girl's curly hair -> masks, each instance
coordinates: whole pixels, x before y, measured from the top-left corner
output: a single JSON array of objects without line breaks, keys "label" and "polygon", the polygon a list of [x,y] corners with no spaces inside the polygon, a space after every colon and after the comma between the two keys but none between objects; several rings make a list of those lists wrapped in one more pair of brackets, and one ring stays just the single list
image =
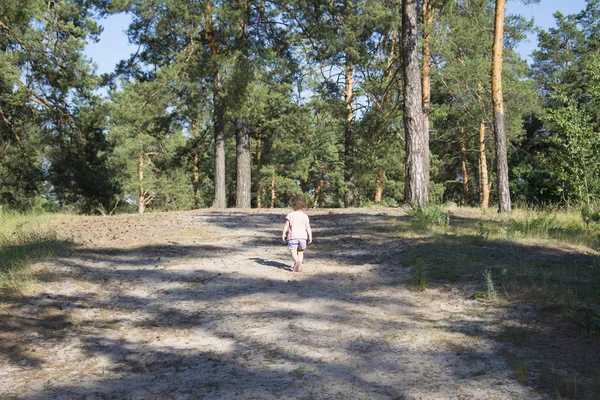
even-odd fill
[{"label": "girl's curly hair", "polygon": [[304,209],[306,209],[307,205],[307,202],[305,197],[301,195],[293,195],[289,200],[290,206],[296,211]]}]

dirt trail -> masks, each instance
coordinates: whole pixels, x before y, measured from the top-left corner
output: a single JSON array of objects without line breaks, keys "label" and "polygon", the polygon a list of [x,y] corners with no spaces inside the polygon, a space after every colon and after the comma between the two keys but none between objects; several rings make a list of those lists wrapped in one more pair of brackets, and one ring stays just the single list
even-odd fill
[{"label": "dirt trail", "polygon": [[303,274],[289,272],[290,259],[279,235],[286,210],[240,212],[212,211],[66,219],[60,223],[65,233],[70,233],[78,245],[71,255],[39,267],[37,287],[21,302],[1,306],[0,399],[448,399],[535,399],[543,396],[520,384],[499,353],[492,322],[502,318],[501,311],[453,290],[431,289],[421,292],[409,289],[410,268],[401,263],[406,244],[395,237],[394,219],[402,213],[398,210],[358,210],[310,212],[316,243],[308,250]]}]

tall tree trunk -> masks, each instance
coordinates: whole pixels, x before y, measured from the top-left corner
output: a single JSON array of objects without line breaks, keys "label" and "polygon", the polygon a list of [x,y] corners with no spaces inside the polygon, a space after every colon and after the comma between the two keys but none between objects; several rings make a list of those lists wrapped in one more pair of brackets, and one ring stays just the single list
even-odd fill
[{"label": "tall tree trunk", "polygon": [[[430,0],[423,0],[422,7],[423,34],[422,55],[422,96],[423,118],[423,141],[427,145],[425,150],[429,153],[430,109],[430,100],[431,96],[430,83],[431,57],[431,32],[434,14],[434,8]],[[425,158],[425,170],[427,183],[429,186],[430,174],[430,162],[428,154]]]},{"label": "tall tree trunk", "polygon": [[236,207],[244,209],[251,207],[251,168],[250,143],[248,118],[245,115],[237,118],[235,123],[236,137],[236,163],[237,167],[236,184]]},{"label": "tall tree trunk", "polygon": [[426,170],[428,162],[426,159],[429,155],[428,146],[424,139],[421,76],[418,60],[417,38],[418,32],[417,16],[418,12],[418,0],[404,0],[402,4],[402,53],[403,63],[402,67],[403,77],[403,95],[404,125],[406,140],[405,192],[404,197],[405,203],[425,205],[428,201],[428,185],[426,177]]},{"label": "tall tree trunk", "polygon": [[138,158],[138,175],[139,191],[138,214],[144,214],[146,204],[145,193],[143,186],[144,176],[144,155],[145,154],[141,153]]},{"label": "tall tree trunk", "polygon": [[507,139],[506,134],[502,87],[503,41],[505,8],[506,0],[496,0],[493,52],[493,57],[491,77],[492,83],[493,122],[496,152],[496,168],[498,201],[499,211],[511,213],[511,205],[507,156]]},{"label": "tall tree trunk", "polygon": [[200,175],[199,172],[199,143],[196,143],[194,147],[193,160],[193,180],[194,202],[194,208],[197,209],[199,208],[200,199],[199,192]]},{"label": "tall tree trunk", "polygon": [[[217,62],[214,62],[213,81],[213,129],[215,154],[214,193],[213,207],[218,208],[226,208],[226,188],[225,163],[224,115],[225,107],[223,96],[223,79]],[[205,36],[214,58],[220,51],[217,34],[217,30],[213,23],[212,18],[211,3],[209,0],[206,4],[206,8],[204,16],[205,22]]]},{"label": "tall tree trunk", "polygon": [[485,125],[482,120],[479,125],[479,160],[480,182],[481,203],[480,204],[481,209],[486,210],[489,206],[489,197],[490,189],[488,181],[488,173],[486,153],[485,142]]},{"label": "tall tree trunk", "polygon": [[248,118],[245,114],[245,105],[243,104],[247,94],[247,88],[250,77],[249,50],[250,45],[248,35],[250,11],[248,0],[238,0],[238,10],[242,13],[241,32],[237,42],[237,46],[240,51],[240,55],[236,61],[236,90],[238,106],[241,110],[241,114],[237,117],[235,122],[236,138],[236,207],[244,209],[251,207],[251,167],[250,144],[250,132]]},{"label": "tall tree trunk", "polygon": [[319,203],[322,193],[324,184],[324,180],[322,179],[320,179],[318,185],[315,189],[315,193],[313,205],[313,208],[317,208],[317,206]]},{"label": "tall tree trunk", "polygon": [[275,187],[276,189],[275,169],[275,166],[273,166],[272,169],[271,188],[271,195],[270,208],[274,208],[275,206],[276,192]]},{"label": "tall tree trunk", "polygon": [[344,177],[347,190],[345,194],[344,203],[345,207],[350,207],[354,205],[355,201],[355,193],[356,189],[354,181],[353,170],[353,158],[354,146],[353,125],[354,121],[353,100],[353,88],[354,82],[353,75],[354,69],[349,54],[346,54],[346,72],[344,93],[345,97],[346,118],[345,131],[344,156]]},{"label": "tall tree trunk", "polygon": [[381,203],[386,177],[385,171],[381,170],[378,173],[376,181],[377,186],[376,187],[376,191],[374,199],[374,201],[377,204]]},{"label": "tall tree trunk", "polygon": [[213,117],[214,121],[215,159],[214,189],[215,191],[213,207],[218,208],[226,208],[226,188],[225,165],[225,149],[224,126],[224,104],[222,94],[222,77],[220,72],[216,72],[214,76],[213,89],[213,100],[214,106]]},{"label": "tall tree trunk", "polygon": [[262,165],[262,133],[259,131],[257,135],[257,148],[256,152],[257,158],[257,169],[259,177],[257,188],[257,205],[256,203],[257,208],[262,208],[262,197],[263,191],[260,184],[260,180]]},{"label": "tall tree trunk", "polygon": [[463,206],[467,206],[469,202],[469,177],[467,165],[467,150],[466,139],[465,135],[464,128],[461,128],[460,148],[461,152],[461,165],[463,177],[462,187],[463,186],[462,194],[462,198],[461,205]]},{"label": "tall tree trunk", "polygon": [[[395,56],[396,44],[398,33],[398,28],[393,28],[391,35],[391,40],[389,52],[388,51],[386,62],[386,69],[384,72],[384,81],[387,81],[391,77],[394,70],[394,60]],[[388,88],[384,96],[384,103],[389,106],[391,102],[391,85],[388,85]]]}]

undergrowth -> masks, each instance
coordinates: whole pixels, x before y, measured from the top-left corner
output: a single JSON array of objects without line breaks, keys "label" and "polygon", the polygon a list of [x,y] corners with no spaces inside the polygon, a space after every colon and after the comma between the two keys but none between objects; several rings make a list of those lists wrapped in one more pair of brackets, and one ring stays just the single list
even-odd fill
[{"label": "undergrowth", "polygon": [[[555,392],[558,398],[593,398],[599,387],[597,370],[600,363],[591,362],[583,348],[598,349],[600,345],[600,227],[592,217],[585,221],[577,210],[542,212],[515,210],[511,216],[490,214],[471,209],[452,210],[452,226],[445,225],[444,211],[414,207],[402,227],[402,232],[426,232],[426,236],[418,239],[404,254],[404,265],[414,265],[412,283],[419,288],[424,281],[428,287],[457,284],[475,291],[472,297],[489,300],[497,299],[499,305],[520,308],[534,317],[543,329],[529,327],[524,319],[526,335],[511,331],[500,337],[501,341],[508,341],[515,350],[515,357],[528,351],[534,345],[538,346],[534,359],[514,364],[515,377],[522,382],[535,383],[549,392]],[[553,366],[543,374],[538,367],[542,362]],[[560,367],[561,357],[570,356],[570,362]],[[555,347],[560,342],[572,348]],[[447,229],[429,229],[436,225]],[[409,233],[406,240],[415,240]]]},{"label": "undergrowth", "polygon": [[409,208],[408,214],[412,217],[411,225],[415,230],[429,230],[433,225],[445,228],[450,225],[450,215],[444,211],[442,207],[434,205],[425,207],[418,205]]},{"label": "undergrowth", "polygon": [[0,291],[11,290],[18,290],[32,281],[29,267],[35,263],[53,258],[68,248],[71,243],[66,240],[59,238],[49,222],[49,216],[34,214],[25,215],[6,213],[0,216]]}]

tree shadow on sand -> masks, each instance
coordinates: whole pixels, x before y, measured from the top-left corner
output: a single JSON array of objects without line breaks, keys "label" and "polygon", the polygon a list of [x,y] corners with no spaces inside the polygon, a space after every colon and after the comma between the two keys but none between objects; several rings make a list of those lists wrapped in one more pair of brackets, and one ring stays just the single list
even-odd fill
[{"label": "tree shadow on sand", "polygon": [[[473,397],[483,394],[476,388],[485,388],[486,396],[500,398],[523,395],[545,397],[553,388],[535,386],[535,369],[530,369],[523,380],[510,366],[511,357],[497,354],[512,339],[504,340],[495,329],[507,316],[520,323],[517,304],[489,304],[466,298],[481,271],[460,273],[458,280],[450,281],[442,275],[430,281],[435,290],[422,292],[410,291],[410,270],[420,260],[443,269],[459,269],[461,257],[473,257],[499,270],[512,260],[542,258],[554,264],[592,263],[587,255],[503,241],[457,241],[450,237],[397,237],[398,217],[356,214],[316,215],[312,219],[318,227],[310,257],[321,263],[335,262],[339,267],[335,273],[323,272],[300,276],[287,273],[288,265],[253,255],[252,249],[276,245],[263,238],[250,238],[234,250],[216,245],[160,245],[123,249],[107,248],[81,249],[56,262],[56,266],[39,277],[48,287],[68,280],[78,284],[78,290],[68,295],[42,291],[22,298],[19,303],[7,304],[0,312],[0,338],[8,337],[21,347],[9,359],[1,358],[2,368],[21,368],[26,371],[42,370],[43,380],[56,379],[51,390],[43,392],[41,382],[31,383],[34,393],[24,396],[29,399],[95,397],[120,398],[369,398],[394,399],[423,397],[440,398],[461,393]],[[448,314],[436,317],[425,315],[421,305],[442,296],[448,288],[454,290],[475,310],[486,306],[480,315]],[[80,380],[59,378],[43,371],[54,367],[52,353],[75,346],[82,352],[70,361],[73,371],[103,361],[103,374],[84,374]],[[271,214],[209,215],[205,220],[231,230],[252,224],[266,231],[278,232],[279,220]],[[262,275],[244,275],[243,271],[222,261],[232,254],[245,255],[259,267],[269,267]],[[548,325],[542,330],[527,327],[527,344],[539,339],[564,338],[565,333],[559,325]],[[59,315],[61,324],[49,333],[47,319]],[[536,348],[530,359],[540,358],[544,349]],[[432,331],[439,340],[420,338]],[[596,347],[590,347],[587,354],[598,355]],[[580,351],[579,346],[560,351]],[[22,397],[12,391],[5,396]],[[578,394],[592,393],[580,388]],[[179,266],[184,260],[190,268]]]}]

